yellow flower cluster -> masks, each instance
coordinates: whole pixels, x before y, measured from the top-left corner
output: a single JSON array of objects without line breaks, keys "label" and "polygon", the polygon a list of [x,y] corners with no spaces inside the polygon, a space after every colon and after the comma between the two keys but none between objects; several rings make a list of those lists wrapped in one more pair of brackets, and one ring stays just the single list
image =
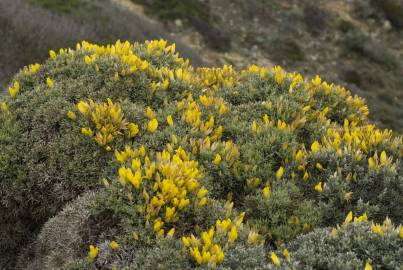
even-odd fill
[{"label": "yellow flower cluster", "polygon": [[[79,113],[86,119],[92,122],[96,129],[95,133],[90,127],[83,127],[81,131],[86,136],[92,137],[99,145],[106,146],[109,151],[110,147],[107,146],[117,137],[125,134],[130,138],[131,138],[137,135],[139,131],[139,126],[133,123],[128,123],[124,118],[120,105],[112,102],[109,98],[106,103],[96,103],[92,100],[84,101],[80,101],[76,106]],[[75,120],[77,117],[75,113],[68,110],[67,115],[70,119]]]},{"label": "yellow flower cluster", "polygon": [[[238,238],[239,230],[241,230],[243,226],[243,220],[246,213],[243,212],[233,220],[229,218],[222,220],[217,220],[216,225],[208,230],[201,233],[201,239],[196,237],[192,234],[189,236],[182,236],[182,244],[188,249],[190,254],[197,263],[201,265],[209,265],[210,267],[214,267],[223,262],[225,256],[220,242],[225,242],[224,250],[227,250]],[[248,240],[252,246],[257,243],[259,236],[257,233],[249,234]]]},{"label": "yellow flower cluster", "polygon": [[13,85],[8,88],[11,98],[15,98],[15,96],[19,93],[20,89],[20,85],[18,81],[15,81]]},{"label": "yellow flower cluster", "polygon": [[224,65],[223,68],[198,68],[196,72],[198,74],[197,79],[198,83],[204,86],[212,89],[216,91],[221,87],[230,87],[234,86],[238,83],[239,79],[236,72],[233,70],[232,66]]},{"label": "yellow flower cluster", "polygon": [[[211,139],[214,141],[220,140],[222,135],[223,129],[221,125],[216,126],[215,118],[212,114],[208,119],[208,120],[203,122],[202,117],[202,112],[198,102],[193,99],[192,95],[189,95],[188,98],[183,100],[178,103],[178,109],[183,111],[182,120],[191,126],[193,131],[199,131],[206,135],[211,135]],[[208,104],[204,97],[205,96],[201,96],[201,103]],[[219,106],[225,106],[222,102]],[[227,109],[222,109],[225,111]]]},{"label": "yellow flower cluster", "polygon": [[124,151],[115,151],[116,160],[123,165],[119,168],[119,179],[120,183],[123,187],[127,187],[126,183],[130,183],[128,189],[130,193],[135,192],[145,200],[145,219],[153,221],[153,228],[157,235],[162,236],[166,234],[165,228],[169,229],[167,235],[172,236],[175,231],[173,224],[179,220],[181,212],[190,205],[196,207],[203,207],[207,202],[207,189],[200,184],[199,180],[202,176],[198,163],[190,158],[188,154],[180,147],[174,151],[164,151],[156,153],[155,161],[151,162],[150,158],[146,153],[144,146],[137,149],[133,149],[127,146]]},{"label": "yellow flower cluster", "polygon": [[36,73],[39,69],[42,66],[38,63],[34,63],[36,64],[32,64],[27,67],[23,67],[25,68],[23,70],[26,75],[32,75]]},{"label": "yellow flower cluster", "polygon": [[403,227],[401,224],[399,227],[395,228],[389,218],[386,218],[383,223],[384,224],[373,223],[371,227],[372,234],[373,233],[378,235],[381,236],[385,234],[397,234],[400,239],[403,239]]}]

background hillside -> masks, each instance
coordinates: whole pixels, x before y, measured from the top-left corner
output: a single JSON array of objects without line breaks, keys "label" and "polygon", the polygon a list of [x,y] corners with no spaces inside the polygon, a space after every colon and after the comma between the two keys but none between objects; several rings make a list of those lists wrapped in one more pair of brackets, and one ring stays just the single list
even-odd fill
[{"label": "background hillside", "polygon": [[100,43],[112,42],[117,39],[136,41],[163,37],[176,42],[183,55],[190,58],[195,66],[205,63],[211,65],[227,63],[240,68],[252,62],[262,65],[280,64],[290,71],[296,70],[308,75],[321,74],[325,79],[345,85],[355,93],[367,99],[373,120],[386,127],[401,131],[403,127],[403,66],[403,20],[403,0],[329,0],[325,1],[289,0],[218,0],[214,1],[198,0],[66,0],[3,0],[0,4],[0,33],[5,38],[0,47],[0,85],[4,90],[12,74],[25,65],[43,60],[49,49],[70,46],[83,39]]}]

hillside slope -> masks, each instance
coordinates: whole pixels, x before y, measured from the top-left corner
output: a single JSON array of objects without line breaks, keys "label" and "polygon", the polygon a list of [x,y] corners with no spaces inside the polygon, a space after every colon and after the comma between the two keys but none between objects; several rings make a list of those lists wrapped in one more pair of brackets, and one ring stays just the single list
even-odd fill
[{"label": "hillside slope", "polygon": [[[147,14],[164,22],[172,30],[182,35],[185,41],[203,49],[204,54],[214,62],[232,64],[238,67],[243,67],[251,61],[261,65],[283,65],[289,70],[298,70],[312,76],[320,74],[327,79],[347,86],[355,93],[367,99],[373,120],[386,127],[402,131],[403,127],[403,35],[402,27],[403,9],[403,0],[387,0],[383,1],[367,0],[321,0],[317,1],[297,0],[254,0],[248,1],[236,0],[192,1],[164,0],[131,0],[136,3],[143,5]],[[199,36],[188,30],[189,27],[199,32]]]}]

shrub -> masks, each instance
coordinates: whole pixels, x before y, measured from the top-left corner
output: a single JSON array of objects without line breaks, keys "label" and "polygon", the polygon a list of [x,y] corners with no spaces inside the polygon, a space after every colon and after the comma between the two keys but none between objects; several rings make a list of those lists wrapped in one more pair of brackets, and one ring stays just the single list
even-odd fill
[{"label": "shrub", "polygon": [[[371,265],[374,269],[400,269],[403,263],[402,227],[395,228],[387,218],[382,225],[366,222],[355,222],[336,228],[330,229],[328,228],[318,229],[306,235],[301,236],[287,246],[289,254],[289,260],[283,260],[284,264],[281,269],[308,269],[363,269],[367,264]],[[274,267],[271,269],[279,269]]]},{"label": "shrub", "polygon": [[[90,230],[77,251],[77,258],[62,262],[56,267],[72,269],[125,267],[129,269],[159,267],[163,269],[208,267],[270,268],[264,254],[318,227],[333,226],[343,220],[347,212],[352,211],[357,215],[365,214],[378,223],[387,216],[395,222],[402,220],[403,185],[400,161],[402,154],[402,138],[387,130],[379,130],[367,120],[368,109],[363,99],[352,95],[345,88],[327,83],[317,76],[311,80],[304,80],[300,74],[286,72],[278,66],[271,69],[254,66],[238,71],[229,66],[218,68],[194,68],[175,52],[175,47],[160,39],[142,44],[117,41],[114,45],[100,46],[84,42],[71,49],[50,52],[50,58],[42,65],[30,65],[17,74],[9,88],[10,95],[1,104],[0,124],[1,218],[11,225],[0,228],[10,235],[1,242],[1,247],[13,247],[14,254],[38,233],[43,223],[83,192],[105,185],[88,206]],[[262,254],[255,259],[249,254]]]}]

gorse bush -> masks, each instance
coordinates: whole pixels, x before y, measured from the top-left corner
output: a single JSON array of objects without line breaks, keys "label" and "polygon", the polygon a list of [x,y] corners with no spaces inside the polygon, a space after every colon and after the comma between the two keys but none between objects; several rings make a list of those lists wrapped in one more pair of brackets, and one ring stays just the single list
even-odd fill
[{"label": "gorse bush", "polygon": [[[322,262],[319,252],[308,258],[310,239],[330,239],[321,228],[340,224],[349,215],[336,237],[369,237],[367,217],[377,223],[389,218],[385,226],[373,229],[378,237],[392,235],[381,254],[373,252],[376,242],[366,241],[361,252],[354,255],[343,245],[331,240],[325,243],[341,254],[349,254],[348,267],[364,267],[364,262],[373,263],[380,267],[397,267],[403,241],[401,227],[392,229],[391,221],[397,224],[403,219],[402,138],[387,130],[378,129],[368,121],[368,109],[364,101],[340,86],[327,83],[318,76],[306,81],[299,73],[287,73],[277,66],[272,69],[254,66],[238,71],[229,66],[218,68],[194,68],[175,52],[175,45],[169,45],[162,39],[141,44],[127,42],[104,46],[82,42],[74,49],[61,49],[58,53],[50,51],[50,57],[44,64],[27,66],[16,76],[9,88],[10,96],[1,102],[0,126],[1,216],[2,246],[8,265],[13,265],[14,255],[23,249],[43,263],[43,269],[181,269],[215,267],[221,269],[272,269],[295,252],[295,260],[289,262],[294,268],[303,265],[333,269]],[[75,241],[67,241],[65,258],[51,247],[64,248],[50,228],[57,227],[46,223],[34,245],[25,246],[38,234],[45,221],[56,215],[51,224],[61,224],[62,219]],[[69,221],[65,214],[76,213],[70,208],[59,213],[65,204],[89,189],[95,192],[81,209],[79,202],[73,205],[84,216],[77,222],[78,214]],[[283,244],[289,246],[290,254],[277,255]],[[48,231],[55,244],[43,243]],[[357,224],[348,225],[355,214]],[[58,259],[49,259],[50,254],[56,254]],[[28,256],[20,256],[19,262]]]}]

